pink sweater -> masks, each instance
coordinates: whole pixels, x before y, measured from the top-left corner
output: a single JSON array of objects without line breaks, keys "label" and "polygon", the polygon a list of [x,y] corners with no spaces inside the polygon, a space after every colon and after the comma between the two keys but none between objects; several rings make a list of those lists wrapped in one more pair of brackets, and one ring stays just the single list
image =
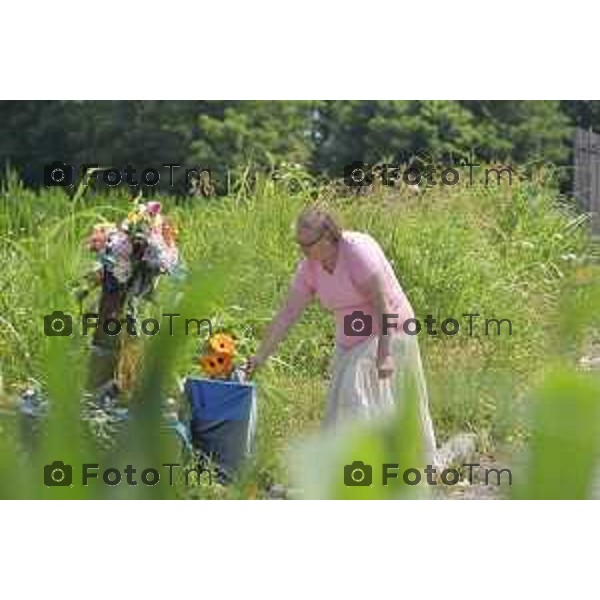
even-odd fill
[{"label": "pink sweater", "polygon": [[[388,333],[401,332],[403,320],[415,317],[412,308],[379,244],[368,234],[345,230],[339,243],[338,255],[335,270],[331,274],[323,269],[319,261],[303,258],[299,263],[288,293],[287,301],[274,326],[278,332],[294,323],[308,303],[318,294],[321,305],[333,311],[336,319],[336,343],[345,348],[349,348],[371,337],[366,335],[346,335],[344,328],[345,318],[356,311],[361,311],[371,318],[372,328],[371,336],[381,332],[381,325],[375,316],[375,308],[356,286],[364,284],[373,274],[380,274],[384,282],[384,288],[390,312],[398,315],[396,319],[389,319],[390,326],[397,324],[398,329],[389,328]],[[361,327],[361,322],[354,322],[357,329]]]}]

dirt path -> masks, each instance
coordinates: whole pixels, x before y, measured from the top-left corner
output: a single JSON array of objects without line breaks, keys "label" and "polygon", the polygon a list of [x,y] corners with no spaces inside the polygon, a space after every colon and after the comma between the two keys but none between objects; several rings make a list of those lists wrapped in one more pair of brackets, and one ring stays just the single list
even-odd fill
[{"label": "dirt path", "polygon": [[[510,468],[508,458],[500,460],[492,454],[476,454],[473,447],[468,446],[464,457],[459,451],[452,462],[460,463],[460,459],[464,462],[478,463],[482,466],[477,471],[473,468],[473,483],[464,480],[453,486],[440,486],[433,492],[436,499],[476,500],[485,499],[506,499],[510,497],[510,487],[505,485],[501,486],[495,485],[496,477],[493,470],[488,479],[488,485],[485,481],[486,470],[495,469]],[[600,376],[600,335],[595,334],[579,362],[579,366],[582,370],[595,372]],[[592,499],[600,499],[600,465],[598,465],[598,471],[591,494]],[[503,476],[503,481],[508,479]],[[459,434],[456,438],[465,434]],[[463,459],[471,459],[467,461]]]},{"label": "dirt path", "polygon": [[[463,479],[455,485],[446,485],[440,484],[433,489],[433,499],[454,500],[488,500],[505,499],[509,497],[510,489],[508,485],[508,475],[506,471],[502,472],[502,469],[510,468],[506,463],[500,464],[492,454],[478,454],[470,457],[466,464],[478,464],[479,467],[463,468]],[[498,476],[502,485],[498,485]],[[469,471],[472,475],[469,482]]]}]

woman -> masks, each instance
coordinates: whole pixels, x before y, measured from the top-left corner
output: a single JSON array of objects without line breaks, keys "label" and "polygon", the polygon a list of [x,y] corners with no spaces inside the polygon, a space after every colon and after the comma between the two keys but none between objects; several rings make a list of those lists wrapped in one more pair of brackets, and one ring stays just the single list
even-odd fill
[{"label": "woman", "polygon": [[[412,371],[417,385],[424,449],[429,459],[434,457],[435,439],[428,407],[427,394],[416,336],[404,333],[402,327],[404,320],[415,317],[412,308],[379,244],[368,234],[342,230],[328,213],[311,207],[300,215],[296,225],[296,239],[305,256],[298,264],[285,304],[268,328],[266,335],[257,352],[248,362],[249,373],[259,368],[275,350],[310,301],[317,295],[324,307],[333,310],[336,320],[336,346],[324,425],[334,426],[352,419],[377,417],[392,409],[397,403],[406,374]],[[382,323],[388,324],[383,332]]]}]

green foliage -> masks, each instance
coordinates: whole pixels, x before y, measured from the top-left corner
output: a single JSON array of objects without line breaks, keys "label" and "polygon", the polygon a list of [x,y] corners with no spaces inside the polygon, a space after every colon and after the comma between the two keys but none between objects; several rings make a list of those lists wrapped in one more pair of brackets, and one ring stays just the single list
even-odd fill
[{"label": "green foliage", "polygon": [[537,392],[531,416],[532,434],[526,466],[521,471],[515,490],[515,498],[526,499],[585,499],[590,497],[597,476],[600,453],[600,385],[597,378],[590,374],[576,374],[558,365],[555,371]]},{"label": "green foliage", "polygon": [[[421,320],[429,313],[439,320],[477,311],[485,318],[511,318],[514,335],[466,335],[463,319],[459,336],[420,336],[436,429],[440,442],[456,431],[468,430],[497,444],[516,439],[526,441],[532,433],[528,413],[534,388],[559,364],[572,364],[588,331],[597,326],[597,274],[592,270],[589,284],[576,283],[582,271],[592,268],[590,243],[569,203],[557,196],[555,181],[544,176],[537,180],[515,182],[513,186],[436,187],[410,198],[400,195],[334,199],[329,202],[346,227],[369,232],[382,244]],[[0,194],[0,259],[4,268],[0,280],[0,358],[8,395],[34,377],[48,389],[55,404],[44,448],[34,460],[25,453],[15,425],[2,416],[0,458],[4,472],[2,494],[21,497],[62,497],[66,492],[42,490],[41,463],[49,458],[79,461],[100,452],[82,429],[78,416],[82,375],[88,360],[87,339],[46,338],[42,333],[43,316],[55,309],[76,315],[79,309],[70,291],[88,262],[81,240],[100,217],[114,220],[128,211],[127,194],[86,196],[74,202],[61,190],[29,191],[13,177]],[[283,298],[299,254],[294,245],[292,225],[299,210],[313,199],[314,181],[301,170],[286,167],[277,178],[258,176],[243,180],[228,198],[183,207],[173,198],[163,199],[180,232],[180,248],[191,272],[188,290],[172,279],[162,280],[155,304],[147,307],[149,313],[171,312],[175,306],[197,318],[208,318],[238,336],[242,356],[252,353]],[[270,364],[258,375],[259,417],[257,452],[246,479],[263,488],[274,482],[287,482],[290,476],[282,457],[291,438],[319,428],[333,342],[332,319],[312,305]],[[177,455],[171,441],[159,439],[158,410],[160,400],[173,389],[177,377],[194,371],[193,359],[198,339],[153,339],[146,344],[145,371],[134,397],[141,410],[138,425],[129,431],[117,462],[135,455],[144,464]],[[156,497],[243,497],[249,493],[242,483],[231,488],[133,490]],[[347,444],[358,444],[373,460],[389,451],[387,433],[358,433]],[[560,387],[588,397],[587,387],[567,378]],[[325,485],[316,495],[348,496],[347,489]],[[113,494],[101,485],[68,497]],[[402,495],[409,490],[390,487],[386,497]],[[524,495],[545,494],[537,487]],[[410,447],[392,452],[410,455]],[[362,450],[352,455],[367,461]],[[334,447],[334,456],[347,455]]]},{"label": "green foliage", "polygon": [[255,168],[271,170],[282,160],[294,163],[307,163],[310,155],[311,147],[310,142],[311,114],[314,109],[314,102],[271,101],[241,101],[228,105],[221,115],[199,114],[198,123],[202,136],[191,144],[193,162],[202,165],[210,165],[223,181],[227,172],[234,170],[237,165],[251,165]]},{"label": "green foliage", "polygon": [[72,165],[93,164],[123,168],[129,163],[136,168],[138,180],[142,169],[156,167],[163,177],[157,188],[163,193],[181,195],[186,190],[183,169],[175,170],[175,188],[169,187],[168,169],[160,167],[166,163],[179,163],[185,168],[201,166],[212,170],[219,194],[228,194],[232,183],[252,172],[268,172],[281,163],[301,164],[314,174],[341,177],[344,165],[360,160],[375,162],[382,160],[403,161],[420,150],[435,157],[454,153],[466,155],[471,151],[484,160],[520,163],[542,160],[564,165],[569,155],[573,125],[600,127],[598,101],[522,101],[372,100],[350,101],[325,101],[0,101],[0,166],[8,165],[17,169],[27,184],[43,185],[43,166],[55,160],[63,160]]},{"label": "green foliage", "polygon": [[552,163],[563,163],[568,156],[571,133],[571,124],[568,116],[562,112],[560,102],[556,101],[524,101],[520,100],[502,101],[465,101],[461,103],[475,116],[475,123],[482,133],[480,144],[476,149],[476,154],[486,159],[496,158],[521,164],[531,160],[541,160]]},{"label": "green foliage", "polygon": [[316,167],[332,175],[340,175],[344,165],[360,160],[375,163],[389,156],[393,162],[405,161],[413,153],[426,150],[430,156],[440,156],[452,153],[465,153],[477,146],[478,135],[473,116],[456,101],[333,101],[320,103],[317,114],[317,145],[314,159]]}]

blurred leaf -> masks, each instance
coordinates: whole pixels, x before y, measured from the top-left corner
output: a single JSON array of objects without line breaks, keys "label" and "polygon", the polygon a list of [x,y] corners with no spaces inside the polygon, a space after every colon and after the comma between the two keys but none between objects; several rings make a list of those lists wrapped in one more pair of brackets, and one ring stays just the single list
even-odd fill
[{"label": "blurred leaf", "polygon": [[593,375],[568,372],[558,368],[547,380],[536,395],[533,410],[531,426],[533,430],[526,469],[515,482],[514,497],[521,499],[584,499],[590,497],[600,453],[600,382]]}]

